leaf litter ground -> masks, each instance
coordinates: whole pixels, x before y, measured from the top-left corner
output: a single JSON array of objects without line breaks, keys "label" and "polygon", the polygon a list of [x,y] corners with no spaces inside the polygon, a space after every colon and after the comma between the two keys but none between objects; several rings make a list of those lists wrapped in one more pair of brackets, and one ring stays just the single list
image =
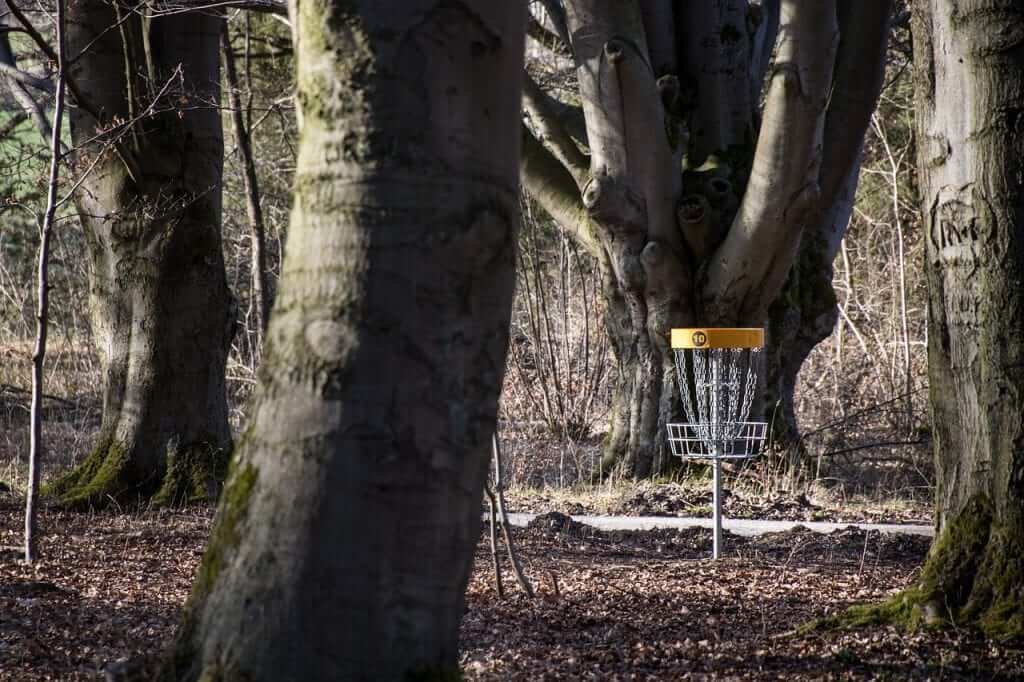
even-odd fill
[{"label": "leaf litter ground", "polygon": [[[462,664],[467,680],[543,679],[1021,679],[1024,675],[1024,652],[956,630],[907,635],[888,628],[806,635],[788,634],[810,620],[855,603],[879,600],[913,581],[927,550],[928,539],[847,529],[823,536],[802,529],[754,538],[726,536],[726,559],[709,562],[710,533],[703,529],[600,532],[553,512],[514,532],[518,550],[539,595],[526,599],[505,569],[506,598],[496,597],[485,532],[477,549],[462,632]],[[0,680],[150,679],[153,662],[172,636],[210,528],[210,509],[121,513],[74,514],[48,511],[41,516],[43,560],[33,567],[24,566],[11,549],[0,555]],[[20,504],[0,497],[0,546],[17,546],[22,522]]]}]

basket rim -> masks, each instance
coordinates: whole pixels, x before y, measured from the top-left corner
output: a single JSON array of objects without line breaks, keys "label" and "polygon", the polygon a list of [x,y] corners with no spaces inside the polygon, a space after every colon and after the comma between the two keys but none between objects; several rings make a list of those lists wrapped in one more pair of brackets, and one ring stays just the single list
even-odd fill
[{"label": "basket rim", "polygon": [[692,349],[701,350],[708,349],[741,348],[753,349],[764,347],[764,328],[698,327],[692,328],[671,328],[671,348],[676,349]]}]

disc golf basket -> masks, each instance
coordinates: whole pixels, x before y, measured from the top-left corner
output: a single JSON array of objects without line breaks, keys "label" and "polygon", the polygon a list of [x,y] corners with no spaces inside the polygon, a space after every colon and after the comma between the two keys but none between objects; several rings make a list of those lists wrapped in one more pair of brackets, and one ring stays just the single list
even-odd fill
[{"label": "disc golf basket", "polygon": [[764,331],[759,328],[683,328],[671,330],[671,344],[674,352],[678,382],[687,423],[668,423],[668,437],[672,454],[687,460],[707,460],[713,464],[713,558],[719,558],[722,543],[721,470],[723,460],[744,460],[760,454],[766,437],[767,422],[747,421],[756,391],[764,342]]}]

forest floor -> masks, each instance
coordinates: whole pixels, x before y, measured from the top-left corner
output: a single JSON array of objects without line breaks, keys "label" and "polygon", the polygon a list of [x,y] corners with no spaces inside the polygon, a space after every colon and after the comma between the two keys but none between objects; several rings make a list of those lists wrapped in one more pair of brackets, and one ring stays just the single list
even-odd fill
[{"label": "forest floor", "polygon": [[[727,518],[798,521],[825,521],[845,523],[931,524],[932,506],[930,501],[892,495],[869,495],[843,496],[820,485],[808,485],[798,492],[766,491],[741,478],[726,481],[723,492],[723,513]],[[543,513],[556,510],[573,515],[697,517],[710,515],[712,502],[711,480],[696,478],[681,483],[667,482],[634,481],[564,487],[514,487],[505,493],[509,508],[519,512]]]},{"label": "forest floor", "polygon": [[[553,512],[535,520],[528,529],[514,529],[516,545],[538,595],[530,600],[516,585],[505,561],[505,598],[497,597],[485,531],[478,546],[462,633],[462,664],[467,680],[548,679],[1019,679],[1024,675],[1024,652],[956,630],[907,634],[889,628],[797,635],[792,632],[810,620],[856,603],[879,600],[914,581],[928,547],[928,538],[845,529],[826,536],[801,529],[751,538],[726,535],[726,557],[718,562],[709,561],[710,533],[702,529],[600,532]],[[0,554],[0,680],[79,680],[112,679],[156,659],[172,635],[210,528],[211,509],[196,509],[80,514],[46,511],[42,515],[41,561],[29,568],[12,549]],[[0,496],[0,546],[17,546],[21,531],[21,504],[14,496]]]}]

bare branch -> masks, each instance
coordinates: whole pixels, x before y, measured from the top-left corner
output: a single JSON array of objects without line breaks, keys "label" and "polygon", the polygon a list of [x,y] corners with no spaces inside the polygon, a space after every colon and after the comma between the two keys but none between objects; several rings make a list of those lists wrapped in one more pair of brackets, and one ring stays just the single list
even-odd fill
[{"label": "bare branch", "polygon": [[[52,62],[60,63],[61,59],[49,44],[28,19],[20,8],[12,0],[7,0],[6,5],[11,14],[18,22],[24,31]],[[65,86],[74,98],[78,108],[87,113],[99,124],[101,120],[98,109],[85,97],[70,74],[64,73]],[[115,144],[115,150],[133,181],[137,182],[141,175],[138,162],[127,148],[119,142]]]},{"label": "bare branch", "polygon": [[570,58],[571,54],[569,47],[561,38],[550,31],[532,16],[530,16],[527,26],[527,36],[540,45],[560,56]]},{"label": "bare branch", "polygon": [[29,115],[24,112],[9,114],[6,121],[0,128],[0,140],[12,134],[14,130],[24,122],[24,121],[29,119]]},{"label": "bare branch", "polygon": [[596,255],[600,250],[591,229],[590,219],[583,205],[575,182],[568,170],[554,158],[524,125],[522,129],[522,146],[520,162],[520,174],[523,185],[531,197],[538,202],[563,230],[571,236],[592,255]]},{"label": "bare branch", "polygon": [[50,240],[57,207],[57,194],[62,144],[60,139],[65,95],[65,63],[64,0],[57,0],[56,13],[57,67],[55,101],[50,144],[51,155],[47,189],[47,200],[43,216],[39,223],[40,244],[38,253],[37,288],[36,340],[32,360],[32,393],[30,423],[29,480],[26,496],[25,529],[25,562],[32,563],[36,557],[36,515],[42,453],[43,449],[42,428],[43,373],[48,331],[49,286],[48,275]]},{"label": "bare branch", "polygon": [[221,38],[225,83],[231,110],[230,116],[242,164],[243,185],[246,197],[246,207],[251,236],[251,261],[252,292],[258,322],[257,345],[261,347],[270,312],[270,291],[267,279],[266,246],[265,231],[256,166],[251,146],[251,131],[246,128],[238,87],[238,80],[227,22],[221,22]]},{"label": "bare branch", "polygon": [[[44,108],[34,99],[20,82],[7,78],[2,78],[12,96],[26,116],[30,118],[43,139],[48,142],[52,134],[49,123],[46,118]],[[0,39],[1,43],[6,39]]]},{"label": "bare branch", "polygon": [[566,13],[559,0],[540,0],[541,5],[543,6],[548,19],[554,28],[555,32],[562,40],[571,53],[572,51],[571,37],[568,28],[566,18]]},{"label": "bare branch", "polygon": [[[12,96],[24,113],[30,118],[43,139],[48,145],[52,134],[49,122],[46,118],[44,108],[31,95],[25,86],[24,77],[28,77],[34,80],[43,80],[49,88],[49,92],[53,92],[52,85],[47,81],[29,75],[17,68],[17,62],[9,41],[8,30],[11,23],[11,17],[0,15],[0,81],[4,82]],[[0,11],[5,7],[6,3],[0,0]]]},{"label": "bare branch", "polygon": [[288,13],[287,4],[284,0],[167,0],[155,3],[148,16],[164,16],[196,11],[206,11],[216,9],[232,8],[274,15],[287,18]]},{"label": "bare branch", "polygon": [[48,79],[38,77],[17,68],[12,64],[6,61],[3,57],[4,50],[0,49],[0,74],[7,79],[13,80],[23,85],[29,86],[41,91],[51,94],[55,91],[53,85]]},{"label": "bare branch", "polygon": [[524,76],[523,102],[538,138],[567,169],[581,190],[589,178],[589,163],[558,119],[557,113],[551,108],[551,101],[527,72]]}]

